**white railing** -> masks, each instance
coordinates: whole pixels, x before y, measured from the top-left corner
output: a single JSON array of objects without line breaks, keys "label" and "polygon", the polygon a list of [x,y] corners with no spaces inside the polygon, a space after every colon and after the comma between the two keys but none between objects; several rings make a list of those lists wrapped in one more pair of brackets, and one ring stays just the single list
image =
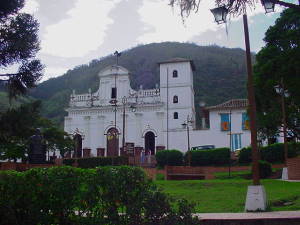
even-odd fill
[{"label": "white railing", "polygon": [[138,92],[138,96],[140,97],[144,97],[159,96],[160,94],[160,89],[151,89],[149,90],[139,90]]}]

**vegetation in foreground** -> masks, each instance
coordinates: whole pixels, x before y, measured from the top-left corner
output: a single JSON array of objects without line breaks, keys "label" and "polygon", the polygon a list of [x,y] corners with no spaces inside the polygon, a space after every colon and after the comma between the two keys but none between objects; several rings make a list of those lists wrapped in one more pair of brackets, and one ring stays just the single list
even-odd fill
[{"label": "vegetation in foreground", "polygon": [[[33,225],[31,224],[50,225],[58,224],[69,225],[80,224],[127,225],[131,224],[138,225],[163,225],[174,224],[172,225],[198,224],[198,219],[192,217],[192,213],[193,207],[186,200],[179,200],[175,203],[164,193],[158,190],[155,184],[148,179],[140,168],[134,167],[120,166],[118,167],[102,167],[95,169],[82,169],[70,167],[66,167],[38,168],[29,170],[25,172],[7,171],[0,171],[0,225],[14,224]],[[179,207],[171,207],[175,205]]]},{"label": "vegetation in foreground", "polygon": [[[217,173],[217,179],[211,180],[195,180],[173,181],[158,180],[154,182],[166,193],[171,195],[174,199],[183,198],[191,202],[195,203],[195,208],[196,212],[203,213],[234,212],[243,212],[244,210],[247,189],[248,185],[252,184],[251,180],[244,179],[243,177],[249,175],[249,172],[233,172],[231,178],[228,178],[227,173]],[[269,207],[268,208],[269,211],[277,211],[300,210],[300,182],[290,182],[278,180],[264,179],[260,181],[266,190],[268,203]]]}]

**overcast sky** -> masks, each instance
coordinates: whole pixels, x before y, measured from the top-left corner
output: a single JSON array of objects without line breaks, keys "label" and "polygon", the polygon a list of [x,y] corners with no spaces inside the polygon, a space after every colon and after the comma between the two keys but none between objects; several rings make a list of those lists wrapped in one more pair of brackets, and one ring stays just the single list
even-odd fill
[{"label": "overcast sky", "polygon": [[[78,65],[87,63],[93,59],[99,58],[113,53],[115,50],[122,51],[134,47],[139,44],[168,41],[189,42],[193,42],[199,45],[206,45],[215,44],[228,47],[237,47],[244,48],[243,30],[241,17],[232,19],[227,25],[227,33],[224,25],[215,25],[213,17],[209,9],[214,8],[214,1],[210,0],[202,0],[199,11],[195,14],[191,14],[183,25],[178,9],[172,9],[168,4],[169,0],[27,0],[26,5],[23,11],[33,14],[38,20],[40,24],[40,33],[41,49],[38,56],[46,66],[45,73],[43,80],[62,75],[62,74]],[[273,24],[281,9],[277,8],[277,13],[274,13],[265,15],[263,8],[258,4],[254,11],[248,12],[249,20],[249,27],[251,42],[251,50],[257,52],[264,45],[263,40],[264,34],[268,27]]]}]

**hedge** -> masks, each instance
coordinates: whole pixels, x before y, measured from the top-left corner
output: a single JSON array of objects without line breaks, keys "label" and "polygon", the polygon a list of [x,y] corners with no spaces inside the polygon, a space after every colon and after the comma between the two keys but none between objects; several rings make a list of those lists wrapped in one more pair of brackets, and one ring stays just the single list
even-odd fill
[{"label": "hedge", "polygon": [[260,178],[262,179],[269,178],[267,177],[271,176],[272,172],[272,165],[268,162],[266,161],[260,160],[258,161],[259,165],[259,170]]},{"label": "hedge", "polygon": [[27,225],[38,224],[42,225],[59,224],[69,225],[74,224],[103,224],[110,225],[114,224],[127,225],[131,224],[140,225],[148,225],[159,224],[163,225],[172,224],[176,225],[191,224],[199,224],[198,219],[192,217],[192,206],[184,200],[178,201],[177,208],[167,195],[159,191],[157,187],[147,178],[142,170],[136,167],[118,166],[120,167],[102,167],[95,169],[84,169],[69,167],[36,168],[24,172],[6,171],[0,171],[0,225],[15,224],[20,224]]},{"label": "hedge", "polygon": [[[272,163],[282,163],[284,160],[284,144],[282,143],[278,143],[270,145],[261,147],[260,150],[260,155],[262,160]],[[251,163],[252,161],[252,157],[251,153],[252,149],[251,147],[247,147],[242,149],[239,154],[238,162],[241,163]],[[300,149],[300,143],[296,143],[292,142],[293,143],[288,143],[288,157],[295,157],[299,151]]]},{"label": "hedge", "polygon": [[[224,165],[228,164],[229,160],[229,148],[215,148],[217,149],[205,150],[199,150],[191,151],[191,166],[198,166],[217,165]],[[189,156],[188,157],[189,152],[186,152],[185,157],[186,164],[187,164]]]},{"label": "hedge", "polygon": [[[116,157],[101,157],[83,158],[79,158],[77,159],[78,167],[81,168],[95,168],[101,166],[111,166],[128,165],[128,158],[124,156],[118,156]],[[75,159],[64,159],[63,162],[64,165],[68,165],[70,166],[74,164],[75,163]]]},{"label": "hedge", "polygon": [[177,150],[173,149],[175,150],[166,150],[158,151],[155,156],[156,157],[157,165],[160,167],[164,167],[165,165],[174,166],[181,166],[183,163],[183,154],[181,151]]}]

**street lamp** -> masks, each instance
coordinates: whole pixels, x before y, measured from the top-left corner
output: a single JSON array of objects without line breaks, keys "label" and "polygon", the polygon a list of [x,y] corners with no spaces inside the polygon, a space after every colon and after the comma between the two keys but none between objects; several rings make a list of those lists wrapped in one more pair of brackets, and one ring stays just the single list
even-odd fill
[{"label": "street lamp", "polygon": [[[253,78],[251,58],[248,25],[247,17],[246,12],[243,16],[243,20],[245,41],[246,54],[247,72],[247,87],[249,107],[250,124],[251,138],[252,156],[252,160],[253,186],[249,186],[248,189],[246,202],[245,209],[249,211],[264,210],[266,209],[266,199],[264,186],[260,185],[259,168],[258,160],[259,158],[257,144],[257,139],[256,116],[256,107],[254,90],[253,85]],[[222,6],[211,10],[214,16],[217,23],[219,24],[223,22],[226,22],[226,18],[223,16],[228,14],[228,10],[226,7]],[[219,21],[221,17],[222,21]]]},{"label": "street lamp", "polygon": [[[126,96],[123,96],[122,100],[123,108],[123,124],[122,131],[123,129],[122,143],[122,147],[124,153],[125,151],[125,125],[126,125],[125,120],[125,115],[126,111],[127,101],[128,100]],[[136,106],[134,104],[130,104],[130,105],[129,109],[130,108],[132,112],[135,112],[136,110]]]},{"label": "street lamp", "polygon": [[228,13],[228,9],[224,6],[220,6],[222,7],[218,7],[210,10],[211,11],[215,18],[215,22],[218,24],[226,23],[226,18]]},{"label": "street lamp", "polygon": [[205,103],[202,99],[199,103],[200,110],[202,110],[202,118],[201,116],[202,120],[201,122],[202,128],[203,129],[207,128],[206,127],[206,123],[205,118],[206,120],[205,115],[205,109],[204,108],[206,104],[206,101]]},{"label": "street lamp", "polygon": [[282,175],[282,180],[288,180],[288,175],[287,164],[288,154],[287,135],[287,128],[286,117],[285,102],[285,98],[288,97],[289,97],[289,93],[284,87],[283,79],[281,78],[280,84],[273,87],[275,88],[276,93],[280,95],[281,103],[282,117],[283,129],[284,147],[284,164],[285,168],[283,168]]},{"label": "street lamp", "polygon": [[261,4],[264,6],[266,14],[267,13],[274,12],[275,4],[273,1],[269,0],[261,0]]},{"label": "street lamp", "polygon": [[189,118],[189,114],[187,117],[187,120],[182,123],[182,127],[185,129],[186,127],[187,131],[187,136],[188,152],[188,163],[190,167],[191,165],[191,157],[190,146],[190,142],[189,129],[189,125],[193,123],[193,121]]},{"label": "street lamp", "polygon": [[122,143],[122,147],[124,153],[125,151],[125,108],[127,103],[127,99],[125,95],[122,99],[123,109],[123,130]]}]

